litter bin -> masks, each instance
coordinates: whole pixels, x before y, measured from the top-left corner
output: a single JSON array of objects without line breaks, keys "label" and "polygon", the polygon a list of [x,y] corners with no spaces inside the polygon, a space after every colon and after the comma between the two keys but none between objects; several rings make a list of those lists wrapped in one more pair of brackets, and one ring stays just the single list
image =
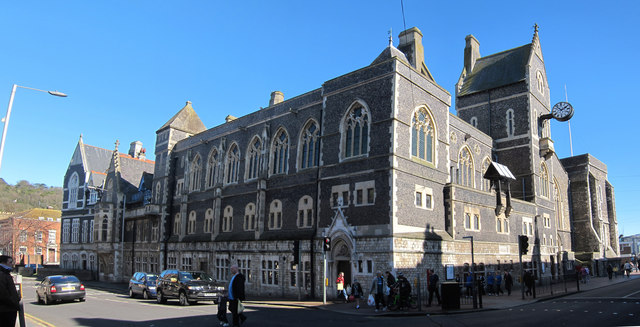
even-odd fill
[{"label": "litter bin", "polygon": [[460,309],[460,288],[457,282],[445,282],[441,284],[442,308],[444,310]]}]

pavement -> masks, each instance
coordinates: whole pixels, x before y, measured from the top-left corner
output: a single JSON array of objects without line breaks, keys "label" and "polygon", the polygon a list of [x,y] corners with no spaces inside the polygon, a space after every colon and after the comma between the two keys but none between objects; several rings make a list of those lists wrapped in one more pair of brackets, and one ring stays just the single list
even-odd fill
[{"label": "pavement", "polygon": [[[406,316],[452,314],[512,308],[578,293],[640,278],[640,272],[634,271],[629,278],[621,276],[609,280],[608,277],[590,277],[588,283],[579,283],[579,290],[576,282],[558,283],[551,287],[536,288],[536,297],[528,296],[523,299],[520,288],[514,288],[510,296],[505,294],[497,296],[482,295],[482,305],[475,309],[471,299],[461,295],[460,304],[460,309],[445,310],[440,307],[435,299],[433,305],[428,308],[424,302],[418,309],[399,311],[383,311],[375,312],[375,308],[367,305],[366,298],[360,300],[360,309],[355,309],[355,302],[344,303],[335,301],[334,297],[328,297],[327,302],[312,300],[308,301],[304,300],[273,298],[260,298],[250,297],[245,303],[249,305],[253,304],[260,305],[295,307],[311,308],[353,315],[374,316]],[[128,283],[114,283],[95,281],[83,282],[87,288],[97,289],[124,294],[128,294]]]}]

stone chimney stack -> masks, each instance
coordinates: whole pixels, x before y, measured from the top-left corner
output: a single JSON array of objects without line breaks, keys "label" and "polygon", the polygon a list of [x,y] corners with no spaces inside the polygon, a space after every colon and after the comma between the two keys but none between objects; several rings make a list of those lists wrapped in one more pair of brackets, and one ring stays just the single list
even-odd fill
[{"label": "stone chimney stack", "polygon": [[464,54],[464,67],[467,74],[471,74],[476,62],[480,57],[479,46],[479,42],[473,35],[469,35],[465,37],[466,43]]},{"label": "stone chimney stack", "polygon": [[128,153],[131,157],[135,158],[139,158],[139,157],[141,153],[143,143],[139,141],[135,141],[130,144],[130,148]]},{"label": "stone chimney stack", "polygon": [[284,96],[282,92],[280,91],[275,91],[271,93],[271,97],[269,103],[269,107],[280,103],[284,101]]},{"label": "stone chimney stack", "polygon": [[422,42],[423,35],[417,27],[413,27],[409,29],[404,31],[399,34],[399,41],[398,49],[404,53],[409,61],[411,65],[419,71],[422,71],[424,64],[424,50]]}]

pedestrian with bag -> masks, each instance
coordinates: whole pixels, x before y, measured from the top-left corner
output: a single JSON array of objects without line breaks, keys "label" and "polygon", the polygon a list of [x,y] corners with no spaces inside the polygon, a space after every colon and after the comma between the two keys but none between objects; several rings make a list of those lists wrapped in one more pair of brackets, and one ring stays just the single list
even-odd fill
[{"label": "pedestrian with bag", "polygon": [[370,294],[374,294],[375,304],[375,312],[379,312],[380,308],[382,308],[382,311],[386,311],[386,306],[384,296],[384,290],[385,282],[381,272],[378,272],[376,277],[373,279],[371,287]]},{"label": "pedestrian with bag", "polygon": [[429,294],[428,301],[428,305],[426,306],[430,307],[431,305],[434,293],[435,293],[438,303],[438,305],[441,305],[441,301],[438,287],[439,277],[434,271],[433,269],[429,270],[430,274],[430,275],[428,283],[428,290]]},{"label": "pedestrian with bag", "polygon": [[12,256],[0,255],[0,324],[3,326],[11,327],[15,326],[18,311],[20,310],[20,297],[17,292],[13,278],[10,273],[13,270],[14,264]]},{"label": "pedestrian with bag", "polygon": [[229,285],[228,291],[229,305],[229,309],[232,314],[232,322],[234,327],[240,327],[240,322],[244,323],[247,317],[243,314],[244,306],[241,302],[245,300],[245,279],[244,275],[239,272],[238,266],[235,264],[230,267],[230,269],[232,276]]},{"label": "pedestrian with bag", "polygon": [[386,286],[385,291],[389,294],[386,294],[386,303],[390,304],[391,303],[393,302],[393,299],[395,295],[395,288],[396,280],[394,276],[391,272],[387,271],[385,273],[387,288]]},{"label": "pedestrian with bag", "polygon": [[357,278],[355,278],[352,287],[352,294],[356,303],[356,307],[354,308],[359,309],[360,307],[360,298],[362,297],[363,293],[363,291],[360,283],[359,283]]},{"label": "pedestrian with bag", "polygon": [[345,292],[344,281],[344,272],[340,272],[336,280],[337,298],[338,301],[343,300],[345,304],[348,301],[347,296]]}]

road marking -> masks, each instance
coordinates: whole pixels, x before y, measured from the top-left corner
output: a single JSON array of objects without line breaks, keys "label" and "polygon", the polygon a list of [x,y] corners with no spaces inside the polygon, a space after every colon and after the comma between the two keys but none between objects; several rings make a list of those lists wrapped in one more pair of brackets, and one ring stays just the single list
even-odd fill
[{"label": "road marking", "polygon": [[600,314],[602,314],[602,311],[597,312]]},{"label": "road marking", "polygon": [[615,312],[614,311],[613,315],[617,315],[619,313]]},{"label": "road marking", "polygon": [[636,292],[631,293],[625,296],[622,297],[625,298],[626,298],[636,294],[640,293],[640,291],[636,291]]},{"label": "road marking", "polygon": [[33,321],[40,326],[49,327],[56,327],[56,326],[38,318],[27,313],[24,313],[25,317],[28,319]]}]

